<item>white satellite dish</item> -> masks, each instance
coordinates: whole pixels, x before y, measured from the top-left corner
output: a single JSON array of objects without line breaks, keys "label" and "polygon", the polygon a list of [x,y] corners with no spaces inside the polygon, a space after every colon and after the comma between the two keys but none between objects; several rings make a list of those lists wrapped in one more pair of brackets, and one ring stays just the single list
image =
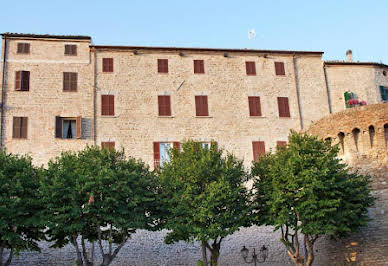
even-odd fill
[{"label": "white satellite dish", "polygon": [[248,31],[248,39],[253,39],[257,36],[256,35],[255,29],[252,29]]}]

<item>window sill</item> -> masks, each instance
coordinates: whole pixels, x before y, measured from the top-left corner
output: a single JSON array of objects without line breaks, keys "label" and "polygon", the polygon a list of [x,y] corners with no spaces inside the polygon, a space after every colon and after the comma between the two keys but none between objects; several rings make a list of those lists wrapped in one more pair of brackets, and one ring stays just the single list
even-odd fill
[{"label": "window sill", "polygon": [[291,117],[277,117],[280,119],[291,119]]},{"label": "window sill", "polygon": [[159,115],[158,118],[173,118],[176,117],[172,115],[170,116],[163,116]]},{"label": "window sill", "polygon": [[213,116],[193,116],[196,118],[213,118]]},{"label": "window sill", "polygon": [[100,115],[100,118],[115,118],[119,117],[119,115]]},{"label": "window sill", "polygon": [[264,118],[268,118],[265,116],[248,116],[248,118],[259,119]]}]

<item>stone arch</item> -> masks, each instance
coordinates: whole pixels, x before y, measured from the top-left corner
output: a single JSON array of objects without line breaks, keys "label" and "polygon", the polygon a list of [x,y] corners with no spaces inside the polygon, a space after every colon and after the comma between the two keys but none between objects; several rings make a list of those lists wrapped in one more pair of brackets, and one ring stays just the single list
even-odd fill
[{"label": "stone arch", "polygon": [[355,128],[352,130],[352,134],[354,141],[357,153],[359,150],[359,140],[360,130],[359,128]]},{"label": "stone arch", "polygon": [[385,124],[384,125],[384,131],[385,143],[387,147],[388,145],[388,123],[387,123]]},{"label": "stone arch", "polygon": [[370,143],[370,147],[372,148],[374,144],[375,134],[375,129],[373,125],[370,125],[368,129],[369,133]]},{"label": "stone arch", "polygon": [[344,132],[339,132],[338,135],[340,146],[342,153],[343,155],[345,151],[344,146],[344,142],[345,136]]}]

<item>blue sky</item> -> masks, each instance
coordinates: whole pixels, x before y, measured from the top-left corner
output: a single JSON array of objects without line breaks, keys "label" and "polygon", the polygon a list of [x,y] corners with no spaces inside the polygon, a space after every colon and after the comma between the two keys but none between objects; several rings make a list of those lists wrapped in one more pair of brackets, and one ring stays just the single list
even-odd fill
[{"label": "blue sky", "polygon": [[[347,0],[306,1],[302,0],[285,1],[281,0],[263,1],[226,0],[222,1],[215,0],[175,1],[169,0],[127,1],[73,0],[61,1],[25,0],[11,1],[1,0],[0,5],[0,32],[16,32],[20,33],[90,35],[93,39],[94,44],[162,46],[203,47],[302,50],[325,51],[324,60],[344,60],[346,49],[353,49],[354,60],[382,62],[388,65],[388,39],[386,18],[388,10],[388,0]],[[256,39],[248,40],[248,30],[253,28],[256,32]]]}]

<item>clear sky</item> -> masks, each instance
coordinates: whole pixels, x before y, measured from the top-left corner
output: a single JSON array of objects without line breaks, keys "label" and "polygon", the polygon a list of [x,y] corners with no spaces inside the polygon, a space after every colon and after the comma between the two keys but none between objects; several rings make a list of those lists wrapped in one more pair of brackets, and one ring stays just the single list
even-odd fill
[{"label": "clear sky", "polygon": [[[381,62],[388,64],[388,33],[387,28],[388,0],[327,0],[323,1],[305,0],[259,0],[253,1],[236,0],[232,1],[204,0],[181,1],[166,0],[120,1],[112,0],[108,1],[70,0],[63,1],[51,0],[0,0],[0,32],[47,34],[91,35],[94,44],[122,45],[236,48],[302,50],[325,51],[324,60],[344,60],[346,49],[352,49],[354,60]],[[251,28],[256,30],[256,38],[248,40],[248,32]]]}]

